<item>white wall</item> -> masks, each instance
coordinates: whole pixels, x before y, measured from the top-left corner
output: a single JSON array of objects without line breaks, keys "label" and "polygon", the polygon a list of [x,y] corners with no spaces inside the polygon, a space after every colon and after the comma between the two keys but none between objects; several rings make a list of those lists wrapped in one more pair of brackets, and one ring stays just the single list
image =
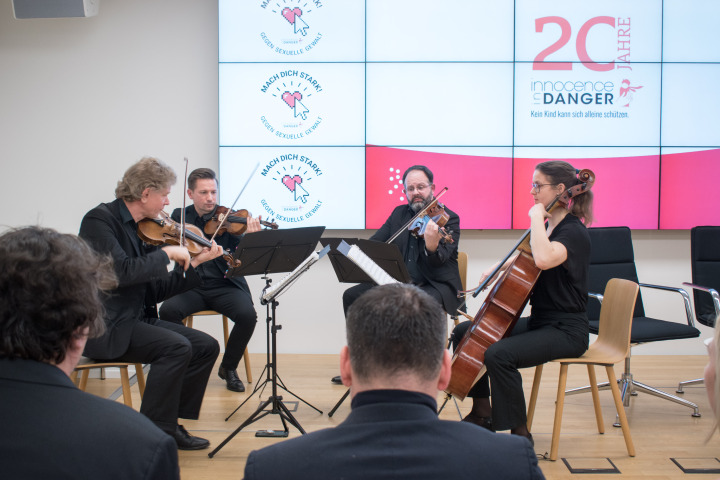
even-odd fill
[{"label": "white wall", "polygon": [[[144,155],[155,155],[172,165],[182,179],[183,157],[188,156],[191,168],[206,166],[217,169],[218,110],[217,105],[217,3],[211,0],[102,0],[99,15],[91,18],[14,20],[11,1],[0,2],[0,160],[2,176],[0,228],[36,224],[76,233],[84,213],[99,203],[113,199],[114,186],[127,167]],[[338,283],[328,260],[321,261],[279,299],[278,320],[283,327],[278,336],[279,353],[336,353],[345,340],[341,296],[345,286]],[[634,237],[640,281],[677,286],[690,279],[688,231],[634,231]],[[463,231],[460,247],[470,255],[469,284],[476,283],[481,271],[501,258],[520,235],[517,231],[472,231]],[[648,314],[680,319],[684,312],[679,297],[643,291]],[[662,342],[637,348],[634,353],[705,354],[700,339],[677,342]],[[259,324],[250,346],[252,352],[265,352],[265,309],[258,304]],[[196,325],[220,337],[219,321],[198,318]],[[328,231],[327,236],[369,237],[370,231]],[[256,298],[264,283],[259,277],[248,279]],[[171,196],[172,207],[182,204],[181,189],[176,186]],[[472,299],[469,311],[476,312],[480,301]],[[703,327],[703,337],[709,336],[709,330]]]}]

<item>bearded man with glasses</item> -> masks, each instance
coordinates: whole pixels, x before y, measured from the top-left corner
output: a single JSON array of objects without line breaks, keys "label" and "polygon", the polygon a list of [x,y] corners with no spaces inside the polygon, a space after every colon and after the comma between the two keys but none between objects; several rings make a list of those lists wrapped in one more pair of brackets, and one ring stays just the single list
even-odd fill
[{"label": "bearded man with glasses", "polygon": [[[413,283],[439,302],[447,313],[455,313],[459,305],[457,292],[462,289],[457,260],[460,235],[460,220],[457,214],[445,208],[449,218],[444,228],[451,233],[453,244],[442,239],[438,225],[430,219],[422,238],[414,237],[407,228],[393,241],[401,251]],[[432,170],[422,165],[413,165],[405,171],[402,179],[408,204],[396,207],[382,226],[370,239],[385,242],[401,229],[406,226],[411,219],[434,199],[435,187]],[[345,291],[343,295],[343,307],[346,314],[352,303],[364,293],[375,285],[373,282],[354,286]],[[334,384],[343,384],[339,375],[331,379]]]}]

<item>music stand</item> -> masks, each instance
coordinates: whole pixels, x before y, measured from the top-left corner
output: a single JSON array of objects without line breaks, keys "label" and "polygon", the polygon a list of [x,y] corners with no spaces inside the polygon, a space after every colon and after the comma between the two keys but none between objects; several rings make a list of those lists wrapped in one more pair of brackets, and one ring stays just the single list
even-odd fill
[{"label": "music stand", "polygon": [[[377,241],[349,238],[323,238],[319,240],[323,246],[329,245],[333,248],[328,254],[339,282],[344,283],[374,283],[372,279],[356,264],[339,251],[337,247],[343,240],[350,245],[356,245],[381,268],[396,280],[402,283],[409,283],[411,279],[402,255],[397,245]],[[330,411],[327,416],[331,417],[351,392],[348,388],[345,393]]]},{"label": "music stand", "polygon": [[396,280],[402,283],[409,283],[411,279],[402,255],[397,245],[370,240],[347,238],[323,238],[319,240],[323,246],[330,245],[332,249],[328,254],[339,282],[344,283],[373,283],[372,279],[357,265],[338,250],[338,246],[343,240],[350,245],[356,245],[381,268]]},{"label": "music stand", "polygon": [[[268,274],[293,271],[302,264],[314,251],[325,227],[305,227],[296,229],[274,230],[265,230],[243,236],[234,254],[235,258],[241,261],[240,267],[230,268],[227,273],[228,278],[240,275],[244,276],[262,274],[267,283],[264,292],[270,286],[271,280]],[[277,347],[276,334],[281,328],[276,322],[276,308],[278,304],[274,296],[269,302],[261,301],[267,307],[267,361],[263,371],[266,375],[265,380],[257,384],[250,395],[225,419],[226,421],[233,415],[253,396],[269,382],[272,387],[272,394],[234,431],[207,456],[211,458],[238,433],[246,426],[270,414],[278,414],[284,427],[284,431],[264,430],[256,432],[256,436],[271,437],[287,437],[289,432],[287,421],[296,427],[302,434],[306,433],[283,402],[277,391],[278,386],[296,398],[320,413],[321,411],[287,389],[277,373]]]}]

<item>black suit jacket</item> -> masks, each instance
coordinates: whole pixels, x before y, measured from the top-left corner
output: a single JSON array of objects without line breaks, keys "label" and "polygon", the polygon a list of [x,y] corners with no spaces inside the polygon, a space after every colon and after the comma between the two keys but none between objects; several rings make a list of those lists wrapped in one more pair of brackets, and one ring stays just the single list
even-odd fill
[{"label": "black suit jacket", "polygon": [[453,479],[543,479],[543,475],[538,466],[536,455],[529,441],[523,437],[495,433],[466,422],[440,420],[432,407],[409,399],[399,400],[395,397],[394,401],[371,403],[353,409],[347,419],[336,427],[306,434],[250,453],[245,469],[245,480],[262,480],[371,479],[375,480],[392,479],[424,480]]},{"label": "black suit jacket", "polygon": [[127,350],[134,325],[148,316],[157,318],[156,303],[201,284],[201,280],[191,265],[184,276],[180,267],[168,272],[167,266],[170,262],[167,255],[158,247],[143,244],[135,232],[136,228],[128,209],[120,198],[112,202],[99,205],[87,213],[82,221],[79,236],[86,240],[98,252],[112,256],[119,286],[104,299],[106,332],[102,337],[88,340],[84,355],[96,359],[112,359],[120,357]]},{"label": "black suit jacket", "polygon": [[[450,217],[444,228],[451,230],[454,243],[441,241],[436,252],[426,255],[424,248],[424,240],[420,240],[420,250],[417,260],[420,271],[426,281],[441,293],[443,301],[443,306],[446,312],[454,313],[459,305],[457,294],[462,288],[457,259],[457,254],[460,237],[460,223],[459,216],[450,210],[445,208]],[[411,220],[415,214],[408,205],[402,205],[395,208],[387,220],[370,239],[384,242],[388,240]],[[410,231],[406,228],[393,242],[399,247],[403,257],[406,256],[410,235]]]},{"label": "black suit jacket", "polygon": [[154,479],[159,480],[179,479],[178,453],[175,441],[144,416],[120,403],[110,401],[78,390],[65,373],[55,366],[30,360],[0,358],[0,405],[0,463],[3,478],[11,479],[104,480]]}]

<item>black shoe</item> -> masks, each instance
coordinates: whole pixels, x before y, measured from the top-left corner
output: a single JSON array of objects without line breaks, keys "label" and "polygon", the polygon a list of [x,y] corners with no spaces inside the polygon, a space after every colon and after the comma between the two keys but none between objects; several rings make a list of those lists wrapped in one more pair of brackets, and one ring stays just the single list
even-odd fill
[{"label": "black shoe", "polygon": [[190,435],[182,425],[178,425],[174,433],[171,435],[175,440],[179,450],[198,450],[208,448],[210,444],[209,440],[199,437]]},{"label": "black shoe", "polygon": [[343,385],[342,380],[340,375],[336,376],[331,379],[331,383],[338,385]]},{"label": "black shoe", "polygon": [[484,417],[478,416],[472,413],[471,413],[462,419],[462,421],[475,424],[481,427],[489,430],[493,432],[495,431],[492,424],[492,419],[488,417]]},{"label": "black shoe", "polygon": [[226,380],[227,388],[229,390],[237,392],[245,392],[245,387],[243,383],[239,378],[235,369],[231,370],[220,366],[218,371],[218,375],[221,379]]}]

